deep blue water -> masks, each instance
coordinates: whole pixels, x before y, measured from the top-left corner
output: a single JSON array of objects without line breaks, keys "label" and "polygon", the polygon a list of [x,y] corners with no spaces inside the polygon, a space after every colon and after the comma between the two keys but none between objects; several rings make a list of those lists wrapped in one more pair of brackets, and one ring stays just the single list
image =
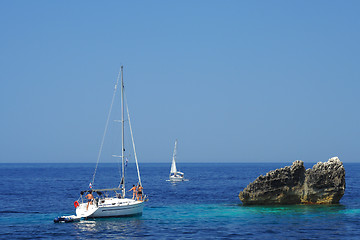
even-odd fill
[{"label": "deep blue water", "polygon": [[[170,164],[144,164],[140,165],[144,191],[149,197],[141,217],[97,219],[56,225],[53,220],[56,216],[75,213],[73,203],[79,196],[80,190],[87,189],[94,170],[94,164],[0,164],[0,239],[32,239],[36,238],[53,239],[90,239],[111,238],[188,239],[200,238],[205,239],[221,238],[244,239],[360,239],[360,206],[359,202],[360,188],[358,182],[360,175],[360,164],[345,164],[347,189],[339,205],[327,206],[254,206],[248,207],[242,206],[238,196],[239,192],[259,175],[283,166],[292,164],[277,163],[253,164],[240,163],[234,164],[177,164],[190,181],[173,184],[167,181]],[[118,166],[114,164],[99,165],[95,187],[116,187],[118,183]],[[133,165],[129,164],[127,171],[129,181],[128,188],[137,183]],[[304,164],[309,168],[313,164]]]}]

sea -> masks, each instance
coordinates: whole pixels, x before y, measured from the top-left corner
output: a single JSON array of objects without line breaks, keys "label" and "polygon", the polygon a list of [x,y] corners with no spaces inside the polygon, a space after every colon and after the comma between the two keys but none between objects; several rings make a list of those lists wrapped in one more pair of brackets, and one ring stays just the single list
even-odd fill
[{"label": "sea", "polygon": [[[33,163],[29,164],[0,164],[0,239],[166,239],[360,239],[360,163],[344,163],[346,174],[346,192],[338,205],[249,206],[243,206],[238,197],[239,192],[260,175],[277,168],[292,165],[288,163],[179,163],[178,167],[189,181],[173,183],[167,181],[171,163],[148,163],[140,165],[141,179],[147,199],[142,216],[118,218],[91,219],[68,223],[54,223],[53,219],[58,216],[75,214],[74,202],[79,198],[81,190],[87,190],[94,173],[95,164],[64,163],[60,164]],[[117,187],[119,183],[119,164],[100,164],[97,170],[93,188]],[[134,164],[129,163],[126,168],[127,190],[138,182]],[[305,163],[305,167],[311,168],[313,163]]]}]

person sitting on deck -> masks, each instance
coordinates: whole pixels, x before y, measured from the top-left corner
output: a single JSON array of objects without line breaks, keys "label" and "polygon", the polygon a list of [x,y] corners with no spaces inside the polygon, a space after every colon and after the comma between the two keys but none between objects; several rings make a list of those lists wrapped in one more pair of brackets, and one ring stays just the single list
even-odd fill
[{"label": "person sitting on deck", "polygon": [[137,200],[139,200],[139,196],[141,201],[142,201],[142,192],[143,188],[139,183],[138,188]]},{"label": "person sitting on deck", "polygon": [[138,198],[137,194],[137,190],[135,185],[133,185],[133,187],[128,191],[133,191],[133,198],[131,199],[134,199],[136,195],[137,199]]},{"label": "person sitting on deck", "polygon": [[86,195],[86,199],[88,199],[88,202],[86,210],[88,210],[89,204],[92,204],[92,202],[94,198],[92,194],[92,191],[90,191],[89,194]]}]

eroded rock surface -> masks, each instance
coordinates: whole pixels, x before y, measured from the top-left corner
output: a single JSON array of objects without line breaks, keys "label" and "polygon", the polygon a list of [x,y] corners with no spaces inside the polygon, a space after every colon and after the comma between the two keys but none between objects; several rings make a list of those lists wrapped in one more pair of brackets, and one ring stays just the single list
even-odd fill
[{"label": "eroded rock surface", "polygon": [[244,205],[261,205],[284,204],[330,204],[339,203],[339,202],[345,191],[345,170],[342,163],[338,157],[334,157],[325,162],[319,162],[312,167],[314,168],[305,170],[303,162],[298,160],[294,162],[291,167],[287,166],[283,168],[268,172],[265,176],[260,176],[253,182],[248,185],[239,195],[240,200],[242,201]]}]

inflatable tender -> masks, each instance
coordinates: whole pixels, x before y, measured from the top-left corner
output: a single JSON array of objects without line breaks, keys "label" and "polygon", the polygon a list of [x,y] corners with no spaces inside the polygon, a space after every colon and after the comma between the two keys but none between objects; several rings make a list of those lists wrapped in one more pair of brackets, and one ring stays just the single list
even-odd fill
[{"label": "inflatable tender", "polygon": [[72,215],[70,216],[63,216],[57,217],[54,219],[54,223],[67,223],[77,221],[81,219],[82,218],[75,216],[77,215]]}]

